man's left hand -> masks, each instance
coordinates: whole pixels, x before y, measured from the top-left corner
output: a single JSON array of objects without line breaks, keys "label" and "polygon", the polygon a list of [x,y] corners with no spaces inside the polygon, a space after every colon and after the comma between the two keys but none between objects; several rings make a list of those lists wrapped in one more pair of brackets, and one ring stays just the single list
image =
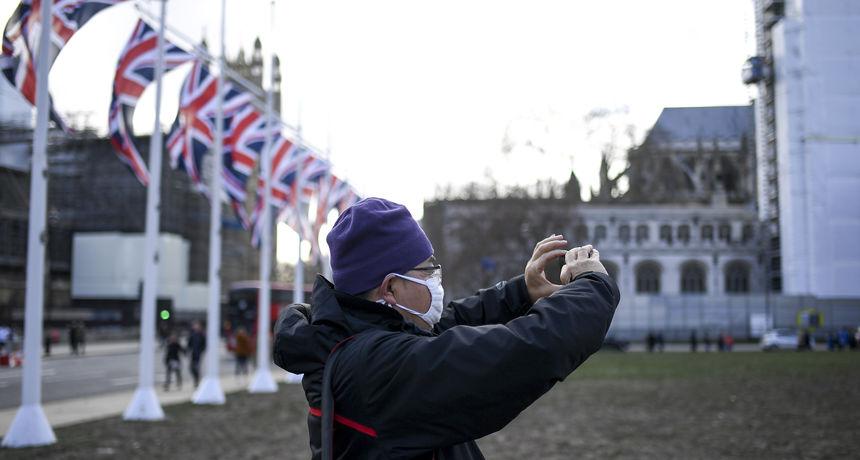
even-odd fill
[{"label": "man's left hand", "polygon": [[545,268],[548,262],[554,259],[565,255],[567,242],[561,235],[553,235],[537,243],[532,256],[525,268],[525,280],[528,292],[533,304],[540,298],[548,296],[562,287],[562,286],[550,282],[546,277],[545,272]]}]

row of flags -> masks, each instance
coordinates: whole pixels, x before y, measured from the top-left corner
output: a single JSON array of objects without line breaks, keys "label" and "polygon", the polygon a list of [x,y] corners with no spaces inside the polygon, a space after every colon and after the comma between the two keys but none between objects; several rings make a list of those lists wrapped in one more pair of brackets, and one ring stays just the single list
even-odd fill
[{"label": "row of flags", "polygon": [[[342,211],[360,199],[353,187],[332,173],[330,164],[324,157],[301,142],[286,135],[279,120],[268,120],[255,105],[253,96],[233,82],[225,81],[222,89],[223,101],[223,183],[227,198],[243,227],[252,231],[252,242],[256,245],[259,241],[265,179],[271,181],[272,201],[277,218],[285,222],[312,244],[314,255],[318,254],[318,232],[332,209]],[[191,69],[181,88],[179,110],[166,140],[172,168],[185,172],[196,189],[213,199],[203,180],[203,160],[212,153],[216,130],[217,78],[203,61],[176,45],[164,40],[164,73],[190,62]],[[117,155],[145,187],[149,181],[149,172],[135,144],[132,126],[133,113],[141,94],[154,79],[158,53],[158,32],[139,19],[117,63],[109,112],[109,137]],[[35,105],[36,72],[35,67],[41,12],[41,0],[22,0],[4,30],[0,70],[31,104]],[[96,14],[104,9],[128,0],[55,0],[52,10],[52,62],[74,33]],[[259,167],[267,133],[271,134],[272,175],[268,178],[262,177]],[[245,212],[248,186],[256,171],[257,179],[256,203],[250,216]],[[51,108],[51,119],[60,129],[69,130],[62,118]],[[316,196],[316,215],[309,216],[308,209]]]}]

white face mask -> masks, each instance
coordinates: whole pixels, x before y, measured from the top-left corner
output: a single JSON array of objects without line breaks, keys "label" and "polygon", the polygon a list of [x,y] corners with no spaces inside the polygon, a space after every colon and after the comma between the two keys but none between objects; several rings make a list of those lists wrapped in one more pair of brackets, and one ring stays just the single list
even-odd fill
[{"label": "white face mask", "polygon": [[[431,294],[431,302],[428,311],[424,313],[419,312],[398,304],[392,305],[419,317],[431,327],[438,323],[442,317],[443,305],[444,289],[441,284],[441,278],[437,277],[432,277],[427,280],[420,279],[403,275],[395,274],[395,276],[426,286]],[[379,299],[379,303],[388,304],[383,299]]]}]

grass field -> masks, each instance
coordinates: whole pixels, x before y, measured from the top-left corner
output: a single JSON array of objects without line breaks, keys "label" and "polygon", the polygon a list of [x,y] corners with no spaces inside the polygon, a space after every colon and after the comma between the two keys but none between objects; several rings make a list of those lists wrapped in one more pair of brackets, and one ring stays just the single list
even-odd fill
[{"label": "grass field", "polygon": [[[655,354],[633,353],[598,353],[564,382],[560,383],[503,430],[478,441],[487,459],[652,458],[856,458],[860,455],[860,353],[677,353]],[[230,394],[224,407],[202,407],[188,404],[166,407],[167,421],[156,423],[127,423],[115,418],[56,429],[59,442],[51,447],[0,451],[1,458],[268,458],[309,459],[305,421],[307,407],[299,385],[283,386],[277,395]]]}]

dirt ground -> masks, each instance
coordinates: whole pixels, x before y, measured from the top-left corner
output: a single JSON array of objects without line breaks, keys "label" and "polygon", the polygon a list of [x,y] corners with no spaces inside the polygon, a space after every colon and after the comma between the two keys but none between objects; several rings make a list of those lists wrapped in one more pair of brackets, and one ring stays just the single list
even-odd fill
[{"label": "dirt ground", "polygon": [[[653,458],[857,458],[860,441],[860,353],[778,353],[688,354],[598,353],[565,382],[560,383],[503,430],[478,441],[487,459]],[[56,429],[58,443],[48,447],[0,451],[3,459],[180,458],[266,458],[309,459],[305,421],[307,407],[299,385],[283,385],[276,395],[229,394],[227,404],[216,408],[188,404],[166,407],[167,421],[152,423],[128,423],[115,418]]]}]

